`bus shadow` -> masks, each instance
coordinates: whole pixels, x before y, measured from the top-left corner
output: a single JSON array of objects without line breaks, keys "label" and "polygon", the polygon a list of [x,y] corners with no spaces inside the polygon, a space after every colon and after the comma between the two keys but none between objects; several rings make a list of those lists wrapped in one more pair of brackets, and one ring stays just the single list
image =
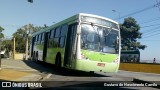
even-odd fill
[{"label": "bus shadow", "polygon": [[42,62],[36,62],[29,60],[23,60],[24,63],[30,67],[37,70],[42,73],[50,73],[58,75],[67,76],[72,76],[87,77],[111,77],[109,76],[103,75],[95,73],[82,71],[75,70],[64,68],[59,68],[51,64]]}]

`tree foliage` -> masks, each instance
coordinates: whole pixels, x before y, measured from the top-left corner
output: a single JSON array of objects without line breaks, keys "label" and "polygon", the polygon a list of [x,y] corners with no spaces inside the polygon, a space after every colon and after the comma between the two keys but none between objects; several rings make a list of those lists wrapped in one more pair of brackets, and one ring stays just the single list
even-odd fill
[{"label": "tree foliage", "polygon": [[127,18],[126,17],[123,23],[124,24],[120,24],[121,36],[122,49],[125,50],[138,49],[142,49],[143,50],[148,46],[144,45],[141,45],[141,43],[136,41],[138,40],[136,39],[140,39],[142,35],[143,34],[139,32],[140,28],[139,24],[137,24],[136,20],[134,18],[130,17]]},{"label": "tree foliage", "polygon": [[25,25],[18,29],[17,30],[13,35],[14,39],[15,37],[16,47],[16,51],[19,52],[23,52],[24,54],[25,51],[26,39],[28,36],[30,42],[30,34],[31,34],[38,31],[44,27],[36,26],[32,25],[34,24],[27,24],[29,25]]},{"label": "tree foliage", "polygon": [[1,49],[2,47],[2,51],[4,49],[6,49],[8,52],[13,50],[13,41],[8,39],[9,40],[3,40],[2,45]]},{"label": "tree foliage", "polygon": [[[0,45],[1,46],[1,45],[2,43],[1,44],[2,40],[1,39],[4,38],[4,34],[1,32],[5,29],[0,26]],[[0,51],[1,49],[2,51],[2,47],[1,47],[0,47]]]},{"label": "tree foliage", "polygon": [[1,32],[5,29],[0,26],[0,39],[3,38],[4,38],[4,34]]}]

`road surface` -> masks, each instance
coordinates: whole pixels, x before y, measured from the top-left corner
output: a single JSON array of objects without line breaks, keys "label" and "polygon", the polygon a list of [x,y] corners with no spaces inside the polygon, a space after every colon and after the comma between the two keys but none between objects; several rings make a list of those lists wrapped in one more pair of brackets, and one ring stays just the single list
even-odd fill
[{"label": "road surface", "polygon": [[44,63],[40,63],[34,62],[29,60],[19,61],[8,59],[3,59],[2,62],[2,69],[6,68],[8,69],[12,69],[24,72],[32,73],[33,74],[40,75],[42,78],[37,81],[41,83],[42,83],[42,88],[37,88],[40,89],[62,89],[75,90],[73,89],[80,90],[84,89],[89,90],[87,89],[96,90],[104,89],[108,88],[114,90],[120,89],[121,90],[129,90],[127,89],[134,90],[156,90],[160,89],[159,84],[160,86],[160,74],[139,73],[138,72],[122,71],[120,70],[116,73],[111,73],[95,72],[94,74],[92,73],[80,71],[66,69],[64,68],[56,68],[55,66],[48,64]]}]

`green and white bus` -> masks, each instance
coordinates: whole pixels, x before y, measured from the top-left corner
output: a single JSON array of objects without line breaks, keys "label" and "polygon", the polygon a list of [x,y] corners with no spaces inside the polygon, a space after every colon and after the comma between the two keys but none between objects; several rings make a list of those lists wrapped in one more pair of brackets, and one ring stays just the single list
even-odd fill
[{"label": "green and white bus", "polygon": [[32,34],[32,36],[30,48],[30,58],[37,61],[37,60],[52,64],[56,65],[55,66],[84,71],[92,72],[96,71],[105,72],[117,72],[119,67],[120,59],[120,46],[121,42],[120,37],[120,33],[119,24],[116,22],[110,19],[103,17],[95,15],[90,14],[80,13],[66,19],[51,26]]}]

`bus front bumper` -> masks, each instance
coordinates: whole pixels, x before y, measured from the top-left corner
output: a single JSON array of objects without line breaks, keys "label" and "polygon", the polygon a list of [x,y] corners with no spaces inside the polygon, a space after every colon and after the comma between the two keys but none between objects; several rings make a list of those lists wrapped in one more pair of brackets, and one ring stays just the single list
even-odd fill
[{"label": "bus front bumper", "polygon": [[75,68],[76,70],[87,71],[92,71],[107,72],[117,72],[119,67],[119,63],[115,63],[101,62],[96,61],[84,60],[76,60]]}]

